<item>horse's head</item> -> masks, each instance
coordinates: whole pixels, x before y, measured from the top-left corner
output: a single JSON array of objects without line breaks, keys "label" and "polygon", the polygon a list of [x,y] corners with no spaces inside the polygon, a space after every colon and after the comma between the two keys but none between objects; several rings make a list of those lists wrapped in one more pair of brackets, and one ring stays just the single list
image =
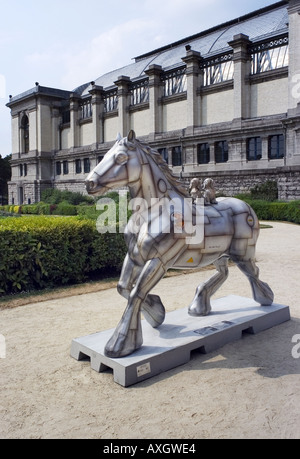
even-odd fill
[{"label": "horse's head", "polygon": [[119,136],[115,144],[105,155],[103,159],[91,172],[88,176],[85,182],[88,193],[94,195],[102,195],[112,188],[121,187],[135,183],[139,180],[141,173],[141,165],[137,151],[137,147],[135,141],[135,132],[131,130],[127,137],[123,139]]}]

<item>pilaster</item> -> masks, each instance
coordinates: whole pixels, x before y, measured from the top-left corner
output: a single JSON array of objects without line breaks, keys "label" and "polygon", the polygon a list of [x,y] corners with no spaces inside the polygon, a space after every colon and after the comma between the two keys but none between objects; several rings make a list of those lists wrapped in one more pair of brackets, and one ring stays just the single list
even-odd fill
[{"label": "pilaster", "polygon": [[118,88],[118,95],[119,103],[118,107],[119,111],[119,131],[122,137],[124,137],[128,134],[130,125],[129,112],[130,99],[129,101],[130,93],[129,89],[130,83],[130,77],[121,75],[123,76],[119,76],[117,81],[115,81],[115,84]]},{"label": "pilaster", "polygon": [[104,110],[104,90],[102,86],[93,85],[91,90],[89,92],[92,97],[92,108],[93,130],[93,143],[104,143],[104,116],[103,118]]},{"label": "pilaster", "polygon": [[246,77],[250,75],[251,69],[251,57],[248,51],[248,47],[251,42],[248,36],[242,34],[238,34],[233,37],[233,40],[228,43],[233,49],[234,75],[234,119],[244,119],[250,117],[250,86],[249,82],[246,82]]},{"label": "pilaster", "polygon": [[269,146],[268,145],[268,137],[266,136],[262,136],[262,160],[264,161],[268,161],[268,150]]},{"label": "pilaster", "polygon": [[187,49],[186,57],[182,58],[186,65],[187,87],[187,104],[188,108],[187,113],[187,129],[186,133],[192,135],[194,130],[194,126],[200,126],[202,117],[201,114],[201,107],[200,98],[197,94],[197,89],[202,86],[203,82],[203,72],[200,67],[200,65],[202,58],[200,53],[191,49]]},{"label": "pilaster", "polygon": [[163,84],[161,80],[162,66],[153,64],[155,65],[149,65],[149,69],[145,71],[149,78],[149,96],[150,118],[150,123],[149,130],[150,136],[163,131],[163,110],[162,106],[159,102],[163,94]]},{"label": "pilaster", "polygon": [[60,114],[59,107],[53,107],[52,110],[52,151],[56,151],[59,150],[59,132],[60,118]]},{"label": "pilaster", "polygon": [[76,147],[80,146],[79,143],[79,128],[78,124],[79,116],[79,112],[78,114],[80,96],[75,93],[71,93],[70,98],[70,123],[71,139],[71,143],[70,147],[76,148]]}]

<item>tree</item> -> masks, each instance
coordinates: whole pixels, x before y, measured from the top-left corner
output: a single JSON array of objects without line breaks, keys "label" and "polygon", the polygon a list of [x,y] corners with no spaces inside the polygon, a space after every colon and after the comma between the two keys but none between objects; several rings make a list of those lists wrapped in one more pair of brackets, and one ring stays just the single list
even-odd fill
[{"label": "tree", "polygon": [[11,167],[10,165],[11,155],[9,155],[4,158],[0,155],[0,205],[5,203],[6,201],[7,203],[8,191],[8,187],[7,182],[11,180]]}]

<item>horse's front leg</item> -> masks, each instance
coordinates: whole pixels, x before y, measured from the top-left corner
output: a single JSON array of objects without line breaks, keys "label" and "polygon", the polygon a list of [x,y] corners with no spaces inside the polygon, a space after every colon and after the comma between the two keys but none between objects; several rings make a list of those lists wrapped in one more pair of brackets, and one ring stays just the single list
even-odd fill
[{"label": "horse's front leg", "polygon": [[[117,287],[118,291],[122,296],[128,300],[131,292],[144,266],[140,266],[130,258],[128,253],[123,264],[121,275]],[[141,306],[141,310],[145,318],[152,327],[156,328],[164,322],[165,316],[165,309],[163,305],[159,296],[149,294],[143,302]]]},{"label": "horse's front leg", "polygon": [[165,274],[165,270],[160,259],[152,259],[147,262],[138,278],[135,286],[130,293],[127,306],[121,320],[107,344],[105,348],[105,355],[112,358],[119,358],[130,354],[139,348],[140,348],[143,342],[141,322],[141,307],[149,292]]}]

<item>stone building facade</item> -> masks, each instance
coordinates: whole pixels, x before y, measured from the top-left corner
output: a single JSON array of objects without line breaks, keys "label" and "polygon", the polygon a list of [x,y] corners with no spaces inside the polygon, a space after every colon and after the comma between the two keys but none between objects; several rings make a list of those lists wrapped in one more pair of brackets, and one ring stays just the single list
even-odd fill
[{"label": "stone building facade", "polygon": [[135,58],[135,62],[121,69],[113,71],[72,91],[44,87],[36,83],[36,87],[9,99],[7,106],[11,109],[12,125],[12,177],[9,187],[9,203],[21,204],[40,201],[42,190],[49,187],[85,192],[84,179],[112,145],[118,133],[124,136],[133,128],[138,138],[149,143],[163,155],[176,175],[187,182],[193,177],[213,177],[219,190],[229,195],[248,190],[255,185],[270,180],[277,180],[280,200],[300,199],[300,0],[285,0],[164,47]]}]

